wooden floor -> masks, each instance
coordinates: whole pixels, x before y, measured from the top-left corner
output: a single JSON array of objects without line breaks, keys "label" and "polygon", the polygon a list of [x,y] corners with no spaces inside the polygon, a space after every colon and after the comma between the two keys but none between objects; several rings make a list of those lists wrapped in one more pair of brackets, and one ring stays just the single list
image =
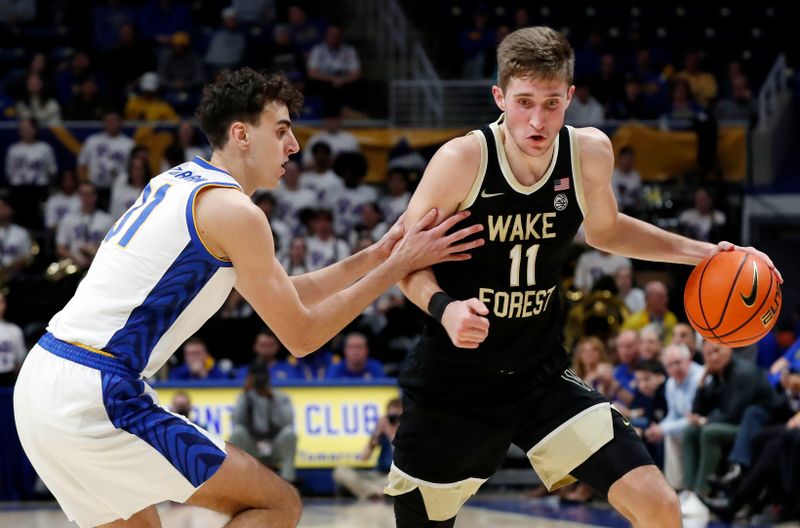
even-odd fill
[{"label": "wooden floor", "polygon": [[[395,528],[391,505],[383,503],[366,503],[347,500],[337,501],[322,501],[308,500],[305,506],[299,528]],[[476,507],[466,507],[460,514],[455,528],[476,528],[480,527],[505,528],[539,527],[544,528],[566,528],[593,527],[598,525],[532,517],[525,514],[505,512]],[[75,528],[75,524],[68,522],[64,514],[53,503],[37,505],[22,504],[17,508],[6,504],[5,511],[0,511],[0,527],[18,528]],[[227,519],[219,514],[193,507],[180,505],[166,505],[159,507],[163,528],[221,528]]]}]

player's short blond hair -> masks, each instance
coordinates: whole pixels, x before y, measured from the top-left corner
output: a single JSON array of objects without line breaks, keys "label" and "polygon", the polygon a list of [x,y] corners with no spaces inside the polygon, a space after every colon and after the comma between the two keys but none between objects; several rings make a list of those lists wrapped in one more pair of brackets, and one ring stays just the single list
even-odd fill
[{"label": "player's short blond hair", "polygon": [[567,38],[561,33],[551,28],[542,26],[520,28],[505,37],[497,49],[498,77],[498,84],[504,92],[512,78],[525,78],[551,80],[564,80],[568,85],[572,85],[574,70],[574,52]]}]

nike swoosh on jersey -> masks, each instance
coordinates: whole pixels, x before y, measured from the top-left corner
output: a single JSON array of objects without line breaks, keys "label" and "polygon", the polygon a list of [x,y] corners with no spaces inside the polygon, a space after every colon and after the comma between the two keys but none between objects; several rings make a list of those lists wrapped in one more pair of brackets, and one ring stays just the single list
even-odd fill
[{"label": "nike swoosh on jersey", "polygon": [[746,298],[740,291],[740,295],[745,306],[748,307],[752,307],[755,302],[757,296],[758,286],[758,274],[757,267],[755,261],[753,261],[753,279],[752,288],[750,293]]},{"label": "nike swoosh on jersey", "polygon": [[504,194],[503,192],[497,193],[487,193],[485,189],[484,189],[481,194],[480,196],[483,198],[489,198],[503,195]]}]

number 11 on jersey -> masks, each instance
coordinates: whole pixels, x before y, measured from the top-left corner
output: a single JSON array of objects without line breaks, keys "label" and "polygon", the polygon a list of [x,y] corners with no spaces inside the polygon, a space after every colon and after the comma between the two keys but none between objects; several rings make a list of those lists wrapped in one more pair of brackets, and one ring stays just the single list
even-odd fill
[{"label": "number 11 on jersey", "polygon": [[[510,286],[515,287],[520,285],[520,270],[522,258],[522,244],[516,244],[510,252],[511,265],[510,274]],[[531,286],[535,285],[535,263],[540,245],[536,244],[529,247],[525,252],[527,264],[526,269],[526,282],[527,286]]]},{"label": "number 11 on jersey", "polygon": [[128,222],[133,214],[140,209],[144,208],[117,243],[120,247],[125,248],[138,230],[154,210],[163,200],[171,184],[162,185],[153,195],[152,200],[148,202],[151,192],[149,183],[143,191],[141,203],[137,206],[132,207],[117,223],[108,233],[103,241],[106,242],[119,233]]}]

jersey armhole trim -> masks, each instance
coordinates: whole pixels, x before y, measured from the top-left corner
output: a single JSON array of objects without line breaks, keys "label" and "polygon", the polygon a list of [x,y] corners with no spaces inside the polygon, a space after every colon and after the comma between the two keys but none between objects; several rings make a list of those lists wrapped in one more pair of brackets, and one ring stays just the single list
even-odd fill
[{"label": "jersey armhole trim", "polygon": [[485,136],[481,131],[472,131],[468,134],[474,134],[479,140],[481,154],[480,165],[477,173],[470,189],[465,199],[458,205],[457,212],[465,210],[472,206],[477,198],[484,181],[488,160],[488,149]]},{"label": "jersey armhole trim", "polygon": [[579,207],[584,218],[586,217],[585,208],[584,186],[583,188],[579,138],[577,133],[573,127],[567,126],[570,138],[570,146],[571,162],[573,175],[573,179],[575,183],[575,193]]},{"label": "jersey armhole trim", "polygon": [[192,191],[188,201],[186,209],[186,218],[188,231],[190,236],[191,242],[195,247],[201,250],[210,257],[212,261],[223,267],[231,267],[232,263],[227,257],[219,256],[213,253],[209,247],[203,242],[196,225],[195,209],[196,199],[199,192],[208,188],[218,187],[223,188],[229,188],[241,190],[239,186],[235,184],[222,182],[210,182],[198,186]]}]

